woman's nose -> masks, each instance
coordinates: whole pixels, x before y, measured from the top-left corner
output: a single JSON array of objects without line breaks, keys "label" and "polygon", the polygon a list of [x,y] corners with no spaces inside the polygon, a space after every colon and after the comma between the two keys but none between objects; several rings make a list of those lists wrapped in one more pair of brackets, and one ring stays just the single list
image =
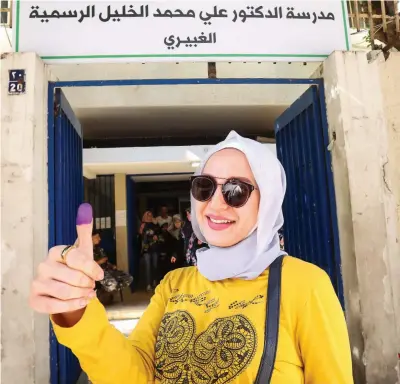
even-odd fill
[{"label": "woman's nose", "polygon": [[209,203],[211,208],[216,211],[218,210],[225,209],[228,207],[228,206],[225,201],[222,194],[222,189],[220,185],[218,185],[216,190],[214,194],[211,199],[210,203]]}]

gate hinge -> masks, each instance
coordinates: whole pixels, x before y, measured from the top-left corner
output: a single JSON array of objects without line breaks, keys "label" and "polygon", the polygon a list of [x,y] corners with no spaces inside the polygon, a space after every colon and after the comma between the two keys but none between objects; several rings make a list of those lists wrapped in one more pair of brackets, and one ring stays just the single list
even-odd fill
[{"label": "gate hinge", "polygon": [[336,140],[336,132],[333,132],[332,135],[332,139],[329,143],[327,147],[327,150],[331,152],[333,150],[334,144]]},{"label": "gate hinge", "polygon": [[54,110],[53,112],[55,117],[58,117],[60,113],[61,109],[60,107],[60,103],[56,101],[54,101]]}]

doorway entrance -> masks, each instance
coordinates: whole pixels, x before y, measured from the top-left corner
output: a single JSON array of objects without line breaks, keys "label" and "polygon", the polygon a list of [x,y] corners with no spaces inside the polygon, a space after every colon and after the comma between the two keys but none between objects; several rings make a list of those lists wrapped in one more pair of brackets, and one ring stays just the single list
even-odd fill
[{"label": "doorway entrance", "polygon": [[126,179],[127,201],[127,226],[128,248],[128,258],[129,272],[134,278],[133,289],[145,289],[145,282],[143,265],[140,266],[141,246],[138,234],[138,225],[145,211],[151,211],[154,217],[159,216],[162,207],[168,208],[168,215],[172,217],[177,213],[184,220],[186,220],[185,211],[190,205],[190,186],[189,179],[193,172],[182,172],[178,173],[159,173],[147,174],[127,175]]},{"label": "doorway entrance", "polygon": [[[328,135],[325,106],[323,79],[281,79],[255,78],[251,79],[228,78],[224,79],[161,79],[139,80],[72,81],[50,82],[48,88],[48,132],[49,226],[49,247],[59,244],[72,244],[75,240],[75,217],[77,208],[83,199],[82,152],[82,128],[61,88],[74,87],[83,87],[189,85],[223,84],[228,85],[303,85],[308,86],[307,91],[297,100],[275,121],[275,133],[277,154],[285,169],[287,176],[287,193],[283,208],[285,220],[284,230],[285,248],[288,253],[318,265],[329,274],[339,298],[343,302],[337,222],[330,154],[328,150]],[[51,331],[51,384],[75,384],[80,372],[79,363],[70,351],[58,344]],[[127,183],[128,211],[134,192],[133,183]]]}]

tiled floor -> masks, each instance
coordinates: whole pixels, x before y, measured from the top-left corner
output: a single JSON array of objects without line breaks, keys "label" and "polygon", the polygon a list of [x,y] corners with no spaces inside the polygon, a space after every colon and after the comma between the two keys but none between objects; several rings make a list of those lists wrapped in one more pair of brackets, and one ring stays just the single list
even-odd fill
[{"label": "tiled floor", "polygon": [[118,295],[116,295],[114,303],[107,307],[107,311],[109,320],[122,320],[139,318],[147,307],[150,301],[152,294],[144,292],[137,292],[133,294],[127,289],[124,293],[124,302],[122,303],[118,300]]}]

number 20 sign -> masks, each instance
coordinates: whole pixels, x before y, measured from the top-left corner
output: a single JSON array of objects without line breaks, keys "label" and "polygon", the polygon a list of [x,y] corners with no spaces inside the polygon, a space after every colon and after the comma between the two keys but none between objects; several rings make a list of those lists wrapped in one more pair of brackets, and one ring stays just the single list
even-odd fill
[{"label": "number 20 sign", "polygon": [[26,79],[25,70],[21,69],[18,70],[9,70],[9,71],[8,94],[13,95],[24,94],[26,90]]}]

